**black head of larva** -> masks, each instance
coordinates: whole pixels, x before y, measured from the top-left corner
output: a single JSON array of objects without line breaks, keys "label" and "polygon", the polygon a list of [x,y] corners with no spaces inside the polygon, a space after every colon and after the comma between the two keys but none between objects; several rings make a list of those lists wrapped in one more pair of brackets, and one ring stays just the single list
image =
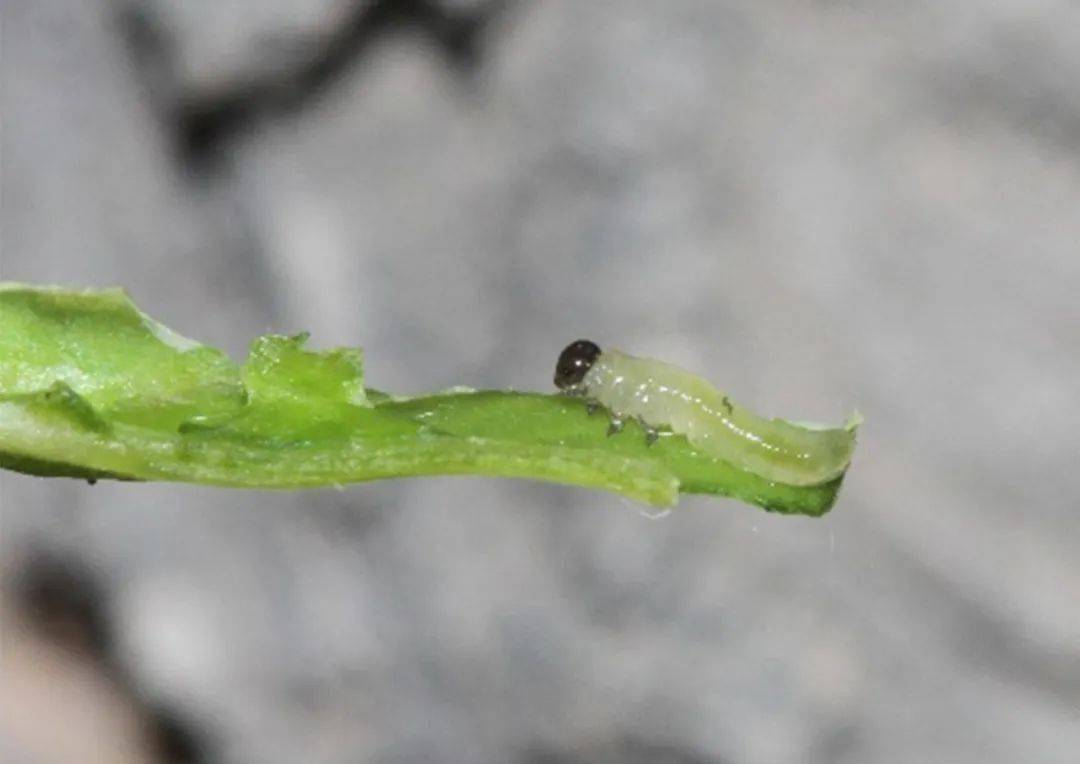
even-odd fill
[{"label": "black head of larva", "polygon": [[554,384],[561,390],[571,389],[579,385],[602,351],[596,344],[588,340],[577,340],[569,345],[563,350],[558,359],[554,377]]}]

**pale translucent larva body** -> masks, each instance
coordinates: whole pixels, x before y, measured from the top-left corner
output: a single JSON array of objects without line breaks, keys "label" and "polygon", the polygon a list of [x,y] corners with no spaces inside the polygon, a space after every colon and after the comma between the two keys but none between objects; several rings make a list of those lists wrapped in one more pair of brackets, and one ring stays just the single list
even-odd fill
[{"label": "pale translucent larva body", "polygon": [[764,419],[737,405],[705,380],[674,365],[654,360],[634,357],[617,350],[604,350],[592,364],[581,383],[581,391],[620,417],[637,417],[652,427],[667,427],[674,433],[684,435],[691,444],[709,454],[773,481],[794,485],[812,485],[826,482],[841,475],[849,464],[855,443],[855,431],[859,421],[856,416],[845,427],[832,429],[812,429],[777,419]]}]

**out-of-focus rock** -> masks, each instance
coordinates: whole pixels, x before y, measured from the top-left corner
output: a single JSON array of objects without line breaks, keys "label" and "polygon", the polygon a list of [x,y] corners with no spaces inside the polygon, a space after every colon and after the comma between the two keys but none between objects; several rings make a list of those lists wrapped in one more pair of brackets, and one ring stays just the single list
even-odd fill
[{"label": "out-of-focus rock", "polygon": [[[1074,516],[1079,326],[1074,305],[1080,278],[1080,113],[1070,87],[1080,75],[1080,11],[1065,3],[1009,3],[978,12],[962,2],[888,4],[519,2],[482,29],[482,56],[472,73],[453,69],[436,35],[405,25],[378,37],[321,92],[294,110],[258,112],[218,145],[221,162],[193,173],[176,147],[168,102],[287,73],[324,38],[352,4],[223,2],[72,5],[10,1],[4,8],[4,278],[126,285],[146,308],[179,331],[239,352],[254,333],[310,329],[319,344],[363,344],[370,381],[405,393],[457,384],[546,389],[557,350],[581,334],[698,369],[758,409],[801,418],[836,419],[857,405],[868,418],[839,506],[823,520],[774,517],[733,503],[693,499],[657,523],[608,496],[544,485],[464,479],[394,482],[326,492],[256,493],[161,485],[82,484],[2,476],[4,543],[8,549],[45,548],[89,562],[111,591],[117,654],[143,696],[196,720],[225,762],[626,760],[1068,762],[1079,747],[1080,526]],[[134,66],[123,16],[134,6],[173,49],[170,92],[146,92],[157,80]]]}]

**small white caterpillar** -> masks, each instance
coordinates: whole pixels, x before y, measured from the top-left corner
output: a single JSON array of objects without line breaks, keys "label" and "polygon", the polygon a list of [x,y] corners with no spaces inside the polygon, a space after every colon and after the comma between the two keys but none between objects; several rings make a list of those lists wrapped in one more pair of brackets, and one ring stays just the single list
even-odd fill
[{"label": "small white caterpillar", "polygon": [[626,417],[638,418],[646,427],[651,443],[657,427],[666,427],[676,434],[684,435],[691,444],[705,452],[772,481],[795,485],[812,485],[826,482],[842,474],[850,462],[860,418],[856,415],[841,428],[822,429],[800,426],[778,419],[764,419],[737,405],[704,379],[668,363],[631,356],[615,349],[603,351],[592,341],[578,340],[566,347],[558,359],[554,382],[565,393],[580,395],[611,410],[613,416],[612,431],[617,433]]}]

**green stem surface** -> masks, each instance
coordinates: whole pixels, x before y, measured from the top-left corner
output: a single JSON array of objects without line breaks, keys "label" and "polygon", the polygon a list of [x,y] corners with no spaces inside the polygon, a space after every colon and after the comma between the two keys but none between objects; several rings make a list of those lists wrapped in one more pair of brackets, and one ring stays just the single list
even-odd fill
[{"label": "green stem surface", "polygon": [[604,412],[589,416],[582,401],[564,396],[496,391],[452,391],[404,399],[364,388],[360,349],[344,348],[320,352],[305,350],[306,335],[258,337],[245,364],[238,365],[216,350],[178,336],[145,315],[119,290],[81,291],[0,283],[0,467],[43,476],[177,481],[236,487],[295,489],[409,476],[467,474],[537,479],[608,490],[654,505],[673,505],[681,492],[729,496],[778,512],[820,516],[835,502],[843,476],[817,486],[794,486],[773,482],[693,449],[682,436],[666,433],[651,447],[637,423],[629,423],[621,434],[608,438]]}]

